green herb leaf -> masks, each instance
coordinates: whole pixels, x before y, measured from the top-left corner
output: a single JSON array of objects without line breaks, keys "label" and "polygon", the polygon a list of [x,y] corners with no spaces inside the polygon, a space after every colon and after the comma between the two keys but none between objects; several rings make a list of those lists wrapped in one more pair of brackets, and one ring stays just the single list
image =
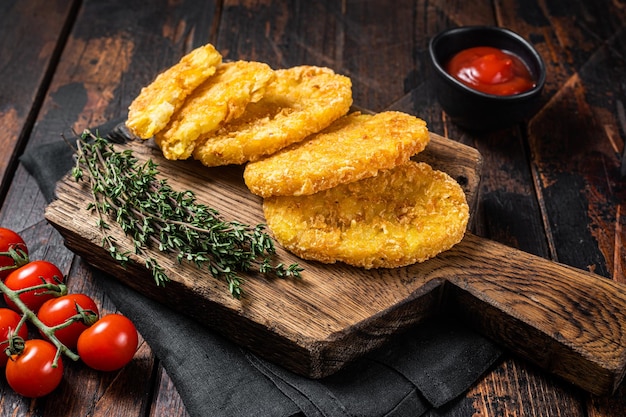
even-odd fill
[{"label": "green herb leaf", "polygon": [[135,253],[143,258],[157,285],[163,285],[169,280],[163,268],[148,254],[151,249],[174,254],[179,262],[187,262],[207,271],[214,277],[224,281],[233,297],[239,298],[243,295],[240,273],[254,270],[279,277],[300,277],[301,267],[295,263],[287,267],[282,264],[273,265],[271,257],[275,254],[275,247],[263,224],[251,226],[223,219],[217,210],[198,203],[192,191],[174,191],[165,180],[157,178],[159,166],[151,159],[142,164],[134,157],[131,150],[117,151],[109,141],[86,130],[77,141],[76,156],[76,167],[71,171],[76,181],[89,180],[94,200],[88,204],[88,209],[97,212],[97,224],[103,233],[102,245],[108,250],[112,257],[123,264],[129,260],[129,254],[120,251],[116,242],[107,232],[110,227],[109,222],[113,221],[133,240]]}]

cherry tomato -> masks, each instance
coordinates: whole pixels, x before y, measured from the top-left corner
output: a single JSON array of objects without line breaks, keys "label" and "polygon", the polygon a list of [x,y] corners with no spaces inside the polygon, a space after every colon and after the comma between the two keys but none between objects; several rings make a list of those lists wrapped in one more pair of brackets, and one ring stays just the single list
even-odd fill
[{"label": "cherry tomato", "polygon": [[[64,323],[73,316],[78,318],[66,327],[57,329],[54,333],[58,340],[73,351],[76,347],[78,338],[82,332],[98,320],[99,312],[96,304],[93,299],[84,294],[69,294],[46,301],[40,308],[37,314],[38,318],[46,325],[50,327],[58,326]],[[46,337],[43,333],[42,336]]]},{"label": "cherry tomato", "polygon": [[63,372],[63,364],[61,358],[58,359],[57,366],[53,368],[53,362],[57,351],[56,347],[49,342],[41,339],[26,340],[24,349],[22,353],[16,355],[12,355],[10,359],[7,363],[5,372],[7,381],[13,390],[20,395],[31,398],[41,397],[46,395],[53,391],[59,384],[62,378]]},{"label": "cherry tomato", "polygon": [[21,317],[19,314],[12,310],[5,308],[0,308],[0,339],[3,343],[0,343],[0,367],[6,366],[8,356],[4,353],[9,346],[9,332],[20,337],[25,341],[28,337],[28,329],[25,323],[23,323],[16,335],[15,330],[20,321]]},{"label": "cherry tomato", "polygon": [[[11,271],[19,267],[28,262],[28,250],[26,245],[22,238],[18,234],[11,230],[6,228],[0,228],[0,279],[3,280],[9,275]],[[11,255],[11,251],[15,251],[14,257]]]},{"label": "cherry tomato", "polygon": [[[47,261],[41,260],[29,262],[29,263],[11,272],[7,277],[4,284],[12,290],[19,290],[43,284],[44,282],[52,284],[58,284],[63,282],[64,278],[62,272],[53,264]],[[24,292],[18,295],[19,297],[29,309],[36,313],[42,304],[48,300],[64,294],[57,292],[52,292],[46,289],[39,289]],[[8,307],[16,311],[20,311],[13,301],[10,300],[6,294],[3,295]]]},{"label": "cherry tomato", "polygon": [[79,336],[77,346],[78,354],[86,365],[94,369],[102,371],[112,371],[120,369],[132,360],[138,345],[138,334],[136,328],[130,319],[120,314],[109,314],[99,319],[96,323],[86,330]]}]

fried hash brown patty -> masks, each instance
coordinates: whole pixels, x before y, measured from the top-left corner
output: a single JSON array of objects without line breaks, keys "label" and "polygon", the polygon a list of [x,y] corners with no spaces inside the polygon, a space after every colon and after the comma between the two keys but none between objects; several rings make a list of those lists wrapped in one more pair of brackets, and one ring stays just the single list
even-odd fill
[{"label": "fried hash brown patty", "polygon": [[310,66],[299,66],[291,68],[275,70],[275,79],[267,86],[264,97],[256,103],[250,104],[240,118],[225,124],[212,134],[201,136],[192,156],[208,167],[232,164],[239,164],[260,159],[327,127],[335,120],[346,114],[352,104],[351,80],[347,77],[336,73],[329,68]]},{"label": "fried hash brown patty", "polygon": [[221,64],[217,69],[216,73],[210,77],[190,94],[179,109],[172,116],[168,125],[162,131],[155,133],[155,141],[162,151],[165,157],[172,160],[190,158],[199,136],[213,132],[222,124],[228,123],[242,115],[249,103],[259,101],[265,93],[266,86],[274,77],[274,72],[267,64],[258,62],[237,61]]},{"label": "fried hash brown patty", "polygon": [[140,93],[130,105],[126,125],[131,132],[140,138],[147,139],[151,137],[166,126],[171,116],[182,104],[187,96],[204,81],[215,73],[217,66],[222,62],[222,56],[210,43],[192,51],[183,57],[179,62],[158,75],[152,83],[142,89]]},{"label": "fried hash brown patty", "polygon": [[393,169],[381,172],[378,176],[339,186],[313,195],[303,196],[282,196],[265,199],[263,207],[268,226],[278,242],[291,252],[305,259],[329,263],[340,261],[350,265],[367,268],[394,268],[424,261],[450,248],[463,238],[469,217],[469,211],[464,192],[456,181],[443,172],[434,170],[427,164],[410,161]]},{"label": "fried hash brown patty", "polygon": [[411,156],[423,150],[430,141],[425,121],[405,113],[389,111],[371,115],[353,113],[334,122],[330,127],[298,144],[293,145],[259,161],[247,164],[244,173],[245,183],[252,192],[263,197],[308,195],[342,184],[374,176],[381,170],[392,168],[409,160]]}]

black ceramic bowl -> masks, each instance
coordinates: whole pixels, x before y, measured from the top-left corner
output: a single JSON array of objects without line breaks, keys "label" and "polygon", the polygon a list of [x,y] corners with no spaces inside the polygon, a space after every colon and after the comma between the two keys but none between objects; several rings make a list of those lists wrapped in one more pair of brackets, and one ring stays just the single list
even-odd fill
[{"label": "black ceramic bowl", "polygon": [[[454,123],[471,130],[493,130],[511,126],[528,118],[537,111],[546,76],[545,65],[541,57],[532,45],[518,34],[503,28],[487,26],[470,26],[450,29],[440,33],[430,40],[429,51],[435,74],[434,81],[437,94],[441,106]],[[465,49],[478,46],[490,46],[510,52],[518,56],[527,66],[536,84],[531,90],[510,96],[502,96],[483,93],[465,85],[446,72],[445,65],[455,54]]]}]

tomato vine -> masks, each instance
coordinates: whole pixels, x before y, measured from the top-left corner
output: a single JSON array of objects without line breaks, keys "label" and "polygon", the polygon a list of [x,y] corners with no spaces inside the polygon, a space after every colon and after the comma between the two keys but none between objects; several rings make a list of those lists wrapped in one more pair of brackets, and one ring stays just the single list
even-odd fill
[{"label": "tomato vine", "polygon": [[[37,397],[47,395],[55,389],[62,379],[63,369],[62,355],[76,362],[82,358],[74,350],[85,352],[86,357],[83,361],[86,365],[96,370],[116,370],[126,365],[133,357],[138,344],[138,335],[133,323],[121,314],[109,314],[101,317],[93,299],[83,294],[68,294],[64,276],[54,264],[41,260],[29,260],[27,246],[18,234],[8,229],[0,228],[0,287],[7,308],[0,307],[0,336],[5,338],[0,344],[6,355],[0,362],[0,367],[4,366],[7,383],[19,394],[28,397]],[[95,325],[107,328],[109,339],[103,339],[88,330]],[[28,339],[28,323],[34,325],[42,339]],[[115,341],[116,334],[129,342],[122,346]],[[97,346],[99,358],[94,362],[93,346]],[[109,361],[108,366],[102,366],[102,360]],[[40,383],[32,385],[34,379]],[[115,326],[108,323],[122,323]]]}]

